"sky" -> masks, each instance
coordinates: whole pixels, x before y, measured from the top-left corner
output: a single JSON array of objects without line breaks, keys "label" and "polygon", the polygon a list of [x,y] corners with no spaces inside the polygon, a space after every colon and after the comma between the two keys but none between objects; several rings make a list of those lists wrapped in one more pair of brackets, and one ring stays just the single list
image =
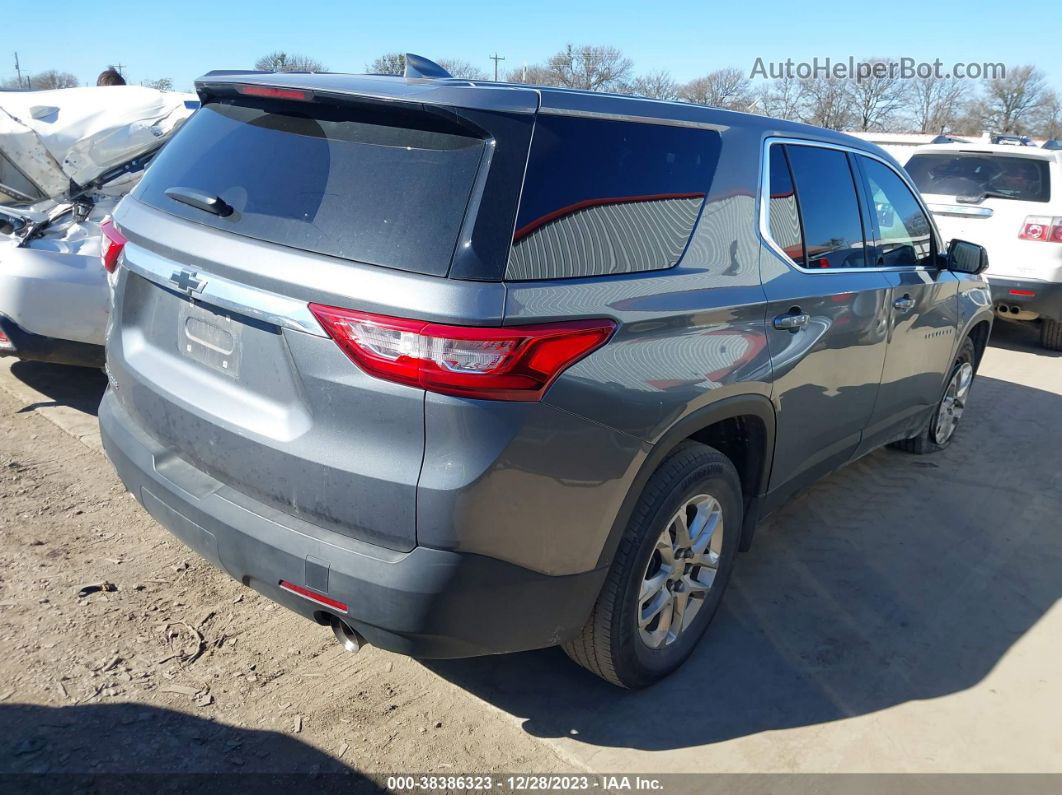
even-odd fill
[{"label": "sky", "polygon": [[0,78],[14,76],[14,54],[17,50],[24,73],[55,69],[71,72],[83,83],[93,84],[98,73],[110,63],[121,63],[129,82],[169,77],[177,89],[191,89],[195,78],[210,69],[251,68],[258,57],[276,49],[312,56],[334,71],[360,72],[380,53],[408,50],[433,59],[461,58],[493,74],[493,52],[505,57],[500,70],[541,62],[568,43],[616,46],[633,59],[636,73],[667,69],[677,81],[686,81],[721,67],[736,66],[750,73],[757,58],[771,61],[908,56],[919,61],[1001,62],[1011,67],[1033,62],[1046,73],[1050,86],[1062,92],[1062,50],[1051,22],[1037,28],[1029,8],[993,0],[892,0],[883,4],[780,0],[733,1],[548,0],[514,3],[475,0],[376,2],[305,0],[299,3],[262,0],[95,2],[0,0],[4,47],[0,54]]}]

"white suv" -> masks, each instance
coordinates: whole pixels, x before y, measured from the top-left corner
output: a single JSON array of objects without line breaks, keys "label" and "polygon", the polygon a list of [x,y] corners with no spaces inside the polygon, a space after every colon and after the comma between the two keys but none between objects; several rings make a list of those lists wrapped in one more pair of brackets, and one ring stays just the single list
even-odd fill
[{"label": "white suv", "polygon": [[1012,320],[1041,321],[1041,343],[1051,350],[1062,350],[1062,151],[1022,146],[961,143],[919,146],[905,167],[921,192],[945,239],[961,239],[979,243],[989,251],[990,266],[986,274],[990,283],[997,316]]}]

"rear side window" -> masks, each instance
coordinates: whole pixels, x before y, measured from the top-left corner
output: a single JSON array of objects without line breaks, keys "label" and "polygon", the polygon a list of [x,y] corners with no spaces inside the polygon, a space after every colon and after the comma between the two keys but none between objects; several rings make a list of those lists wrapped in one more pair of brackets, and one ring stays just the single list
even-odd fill
[{"label": "rear side window", "polygon": [[1049,162],[1045,160],[1022,157],[981,153],[925,153],[912,156],[906,166],[906,170],[921,193],[973,198],[978,201],[989,198],[1034,202],[1048,202],[1051,194]]},{"label": "rear side window", "polygon": [[852,268],[865,266],[865,242],[855,183],[847,156],[844,151],[801,145],[786,145],[785,149],[788,156],[799,202],[806,249],[808,268]]},{"label": "rear side window", "polygon": [[877,160],[860,156],[859,159],[866,178],[866,191],[873,215],[874,239],[870,248],[876,267],[931,265],[933,250],[930,222],[909,188],[895,172]]},{"label": "rear side window", "polygon": [[[154,161],[134,195],[145,203],[189,220],[253,238],[369,264],[434,275],[446,275],[481,161],[484,141],[428,114],[350,106],[303,105],[295,103],[256,106],[210,103],[194,114]],[[174,186],[221,198],[235,210],[229,217],[220,217],[176,201],[164,194]]]},{"label": "rear side window", "polygon": [[582,277],[664,269],[676,264],[684,251],[709,188],[720,152],[720,137],[717,131],[698,128],[543,114],[536,121],[506,278],[511,280]]},{"label": "rear side window", "polygon": [[798,203],[784,146],[770,146],[770,190],[768,216],[771,237],[793,261],[802,266],[807,265]]}]

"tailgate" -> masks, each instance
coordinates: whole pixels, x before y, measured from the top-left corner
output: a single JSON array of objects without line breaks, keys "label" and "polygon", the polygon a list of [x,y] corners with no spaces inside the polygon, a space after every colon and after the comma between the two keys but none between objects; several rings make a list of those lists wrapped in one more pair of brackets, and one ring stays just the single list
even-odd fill
[{"label": "tailgate", "polygon": [[[174,460],[156,460],[156,469],[163,475],[185,471],[176,460],[187,462],[217,482],[277,509],[337,532],[397,550],[409,550],[415,545],[415,489],[423,451],[423,392],[372,378],[358,370],[331,340],[317,333],[232,310],[211,302],[211,294],[223,294],[223,279],[173,266],[176,280],[160,279],[159,255],[130,245],[116,296],[115,325],[109,336],[108,370],[120,401],[146,431],[169,449]],[[197,298],[193,288],[211,279],[215,282]],[[193,486],[175,479],[175,484],[189,490]]]}]

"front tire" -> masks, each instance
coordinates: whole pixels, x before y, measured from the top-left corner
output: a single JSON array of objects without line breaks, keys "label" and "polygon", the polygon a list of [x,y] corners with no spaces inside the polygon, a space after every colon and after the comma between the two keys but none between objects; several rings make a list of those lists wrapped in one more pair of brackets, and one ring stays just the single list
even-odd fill
[{"label": "front tire", "polygon": [[563,647],[574,661],[612,684],[627,688],[641,688],[655,683],[675,670],[689,657],[717,610],[736,558],[743,515],[740,478],[730,460],[715,449],[698,443],[684,442],[671,453],[651,476],[635,508],[598,599],[581,635]]},{"label": "front tire", "polygon": [[976,350],[972,341],[968,337],[963,343],[951,369],[941,397],[926,428],[917,436],[894,443],[892,447],[915,454],[925,454],[942,450],[951,443],[965,408],[976,372]]}]

